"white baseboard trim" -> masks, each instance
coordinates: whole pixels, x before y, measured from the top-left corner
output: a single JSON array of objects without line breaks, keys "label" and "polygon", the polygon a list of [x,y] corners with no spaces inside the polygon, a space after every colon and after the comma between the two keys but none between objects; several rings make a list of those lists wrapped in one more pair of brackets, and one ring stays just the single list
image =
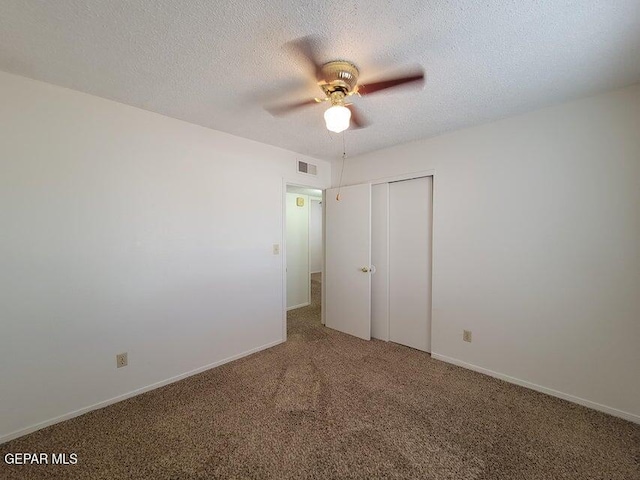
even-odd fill
[{"label": "white baseboard trim", "polygon": [[299,308],[305,307],[310,305],[312,303],[308,302],[306,303],[305,303],[289,307],[287,307],[287,311],[293,310]]},{"label": "white baseboard trim", "polygon": [[487,375],[546,394],[559,398],[627,420],[636,423],[640,424],[640,415],[634,414],[578,397],[562,392],[513,377],[450,357],[435,353],[431,353],[431,357],[437,360],[452,364]]},{"label": "white baseboard trim", "polygon": [[257,347],[221,360],[187,372],[152,384],[106,400],[97,403],[53,418],[7,434],[0,437],[0,444],[4,443],[52,425],[65,421],[92,411],[100,409],[121,401],[167,385],[184,379],[241,358],[277,345],[284,342],[282,339]]}]

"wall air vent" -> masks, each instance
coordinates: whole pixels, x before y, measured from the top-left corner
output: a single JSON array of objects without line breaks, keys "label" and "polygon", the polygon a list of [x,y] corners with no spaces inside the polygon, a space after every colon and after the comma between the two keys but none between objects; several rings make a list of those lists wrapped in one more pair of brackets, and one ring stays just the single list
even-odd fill
[{"label": "wall air vent", "polygon": [[298,173],[301,173],[313,175],[317,175],[317,166],[306,162],[301,161],[297,161],[297,169]]}]

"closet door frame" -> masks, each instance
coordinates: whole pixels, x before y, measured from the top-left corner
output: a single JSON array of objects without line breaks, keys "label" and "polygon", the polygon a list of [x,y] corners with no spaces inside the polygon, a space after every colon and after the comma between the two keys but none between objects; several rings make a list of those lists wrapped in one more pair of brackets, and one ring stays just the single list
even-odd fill
[{"label": "closet door frame", "polygon": [[[434,242],[435,216],[434,214],[436,206],[436,173],[434,169],[381,178],[369,181],[372,187],[375,185],[386,184],[399,181],[410,180],[426,177],[432,177],[432,221],[431,230],[432,234],[431,249],[431,277],[430,281],[431,287],[431,328],[433,331],[433,260]],[[389,341],[390,335],[390,324],[389,297],[390,293],[389,288],[390,283],[389,272],[389,268],[387,268],[386,276],[387,296],[386,327],[386,341]],[[388,263],[389,257],[389,242],[388,215],[387,218],[387,250],[386,254]],[[389,200],[389,196],[387,196],[387,204]]]}]

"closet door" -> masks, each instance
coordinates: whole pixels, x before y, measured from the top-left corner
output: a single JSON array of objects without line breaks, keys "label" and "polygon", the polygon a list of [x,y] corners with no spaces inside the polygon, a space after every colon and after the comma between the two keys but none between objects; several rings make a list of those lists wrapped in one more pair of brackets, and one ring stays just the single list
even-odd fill
[{"label": "closet door", "polygon": [[432,177],[424,177],[405,181],[393,182],[389,184],[389,337],[391,341],[427,352],[431,352],[431,273]]},{"label": "closet door", "polygon": [[372,185],[372,205],[371,246],[372,264],[376,267],[371,279],[371,337],[389,342],[389,310],[388,271],[388,205],[389,183]]},{"label": "closet door", "polygon": [[371,185],[365,184],[340,188],[340,201],[335,200],[338,189],[327,189],[326,194],[325,250],[326,255],[323,285],[326,306],[325,320],[326,326],[369,341],[371,328]]}]

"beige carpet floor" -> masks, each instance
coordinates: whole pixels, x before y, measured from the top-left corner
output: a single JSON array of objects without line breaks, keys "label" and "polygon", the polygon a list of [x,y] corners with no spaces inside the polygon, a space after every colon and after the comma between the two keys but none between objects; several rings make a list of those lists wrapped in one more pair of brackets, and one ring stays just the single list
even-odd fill
[{"label": "beige carpet floor", "polygon": [[640,426],[548,396],[431,359],[429,355],[398,345],[377,341],[366,342],[322,327],[318,321],[320,282],[313,281],[314,304],[290,313],[286,343],[168,386],[48,428],[0,446],[3,458],[6,452],[76,452],[79,458],[76,466],[8,466],[0,459],[0,479],[275,479],[446,479],[457,480],[586,479],[629,480],[640,479]]}]

